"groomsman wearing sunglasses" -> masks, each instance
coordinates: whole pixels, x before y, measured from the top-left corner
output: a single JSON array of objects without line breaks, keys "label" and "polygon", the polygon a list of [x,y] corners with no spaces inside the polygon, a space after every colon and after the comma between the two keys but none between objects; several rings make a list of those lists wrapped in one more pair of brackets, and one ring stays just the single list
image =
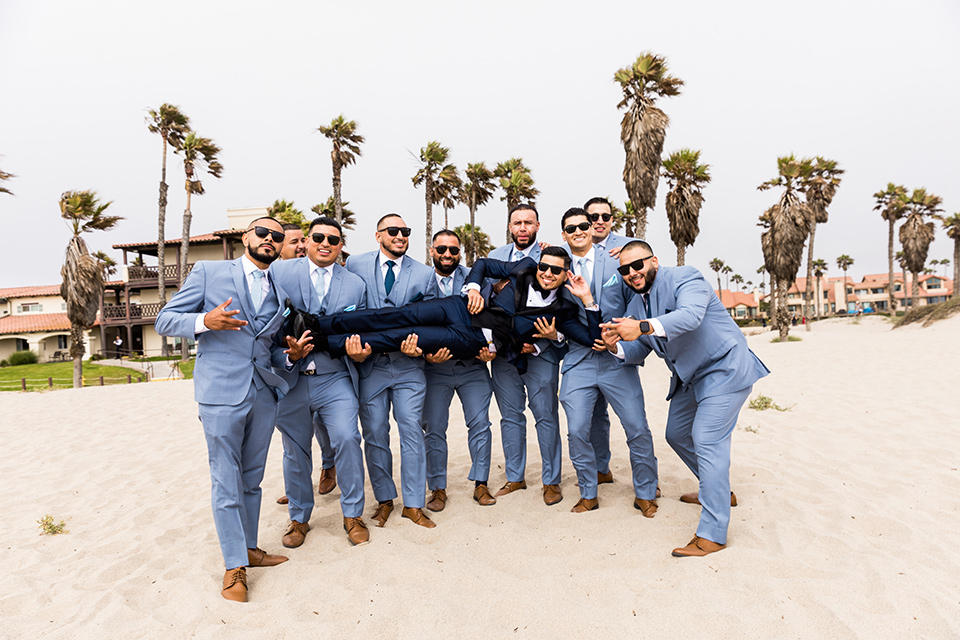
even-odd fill
[{"label": "groomsman wearing sunglasses", "polygon": [[666,428],[667,442],[699,480],[699,493],[681,496],[681,501],[703,505],[695,537],[685,546],[675,549],[672,554],[678,557],[703,556],[725,548],[731,508],[737,500],[730,490],[729,468],[732,434],[741,408],[756,381],[770,372],[749,348],[742,332],[721,304],[711,286],[697,269],[688,266],[660,267],[650,245],[640,240],[626,244],[619,256],[619,272],[637,294],[626,310],[631,317],[615,318],[604,324],[604,342],[608,349],[629,364],[640,364],[652,352],[661,357],[673,373],[667,398],[670,402]]},{"label": "groomsman wearing sunglasses", "polygon": [[[364,472],[358,418],[358,377],[353,364],[347,357],[331,358],[326,352],[314,351],[295,363],[275,362],[277,372],[287,380],[290,391],[279,403],[277,423],[283,437],[284,453],[283,468],[290,523],[281,543],[287,548],[301,547],[310,528],[309,523],[314,505],[312,444],[315,416],[329,441],[327,445],[340,472],[341,504],[343,527],[351,544],[356,545],[369,542],[369,533],[362,519],[364,503]],[[366,308],[366,288],[362,279],[336,263],[343,248],[341,224],[330,217],[320,217],[312,221],[306,237],[307,257],[277,262],[270,267],[272,275],[294,306],[316,314],[333,313]]]},{"label": "groomsman wearing sunglasses", "polygon": [[[271,363],[281,349],[282,307],[284,292],[268,275],[268,266],[277,258],[284,238],[280,223],[270,218],[254,219],[241,238],[246,252],[234,261],[198,261],[180,289],[158,315],[155,328],[159,334],[199,340],[194,382],[195,395],[207,444],[214,520],[226,568],[221,595],[228,600],[247,601],[246,567],[274,566],[288,560],[284,556],[268,554],[257,546],[261,496],[260,485],[277,414],[277,399],[289,389],[285,381],[271,370]],[[287,337],[285,353],[296,360],[306,351],[306,336],[296,340]]]},{"label": "groomsman wearing sunglasses", "polygon": [[[378,506],[373,518],[379,528],[384,526],[394,507],[393,501],[398,495],[393,476],[393,462],[390,447],[389,411],[392,404],[400,439],[401,469],[402,516],[423,527],[436,527],[423,510],[426,500],[426,455],[422,422],[422,414],[426,388],[423,359],[399,353],[374,354],[357,339],[350,339],[350,347],[357,347],[360,400],[360,415],[368,472]],[[375,237],[380,249],[364,254],[351,256],[344,266],[366,282],[366,305],[368,310],[391,308],[438,297],[438,290],[434,270],[406,255],[411,231],[399,214],[389,214],[378,220]],[[408,346],[416,339],[411,336]]]},{"label": "groomsman wearing sunglasses", "polygon": [[[645,517],[652,518],[657,510],[655,499],[657,480],[657,469],[651,434],[646,420],[644,403],[637,367],[626,365],[609,353],[601,339],[592,348],[575,343],[571,344],[562,364],[563,376],[559,396],[567,417],[570,458],[576,470],[581,498],[572,509],[575,514],[599,508],[598,491],[598,461],[592,437],[593,407],[606,396],[619,418],[627,437],[635,496],[634,505]],[[563,238],[573,257],[573,271],[587,280],[604,320],[623,316],[628,303],[635,294],[617,273],[619,262],[592,242],[593,226],[584,209],[572,208],[564,213],[561,221]],[[586,322],[586,313],[581,311],[581,321]]]},{"label": "groomsman wearing sunglasses", "polygon": [[[447,501],[447,432],[450,404],[455,392],[458,396],[463,410],[467,431],[467,441],[472,463],[468,479],[475,482],[473,499],[482,506],[494,505],[496,501],[487,488],[491,454],[491,438],[489,408],[492,392],[489,372],[485,364],[495,356],[485,347],[477,357],[454,359],[448,348],[444,347],[438,353],[425,355],[427,388],[423,418],[427,456],[427,485],[432,494],[426,508],[436,512],[443,511]],[[435,274],[442,298],[459,296],[469,271],[461,262],[461,244],[459,236],[455,232],[444,229],[434,235],[431,250]]]}]

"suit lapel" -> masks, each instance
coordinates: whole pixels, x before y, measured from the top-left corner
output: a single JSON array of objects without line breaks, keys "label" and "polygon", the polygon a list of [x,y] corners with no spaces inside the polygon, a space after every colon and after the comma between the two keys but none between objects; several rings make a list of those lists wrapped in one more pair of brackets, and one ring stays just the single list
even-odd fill
[{"label": "suit lapel", "polygon": [[[381,271],[380,264],[381,253],[378,251],[374,253],[369,273],[369,280],[376,283],[377,297],[378,307],[382,307],[388,296],[385,291],[383,275]],[[397,287],[395,282],[394,287]]]},{"label": "suit lapel", "polygon": [[246,280],[240,260],[240,257],[232,262],[231,273],[237,293],[237,302],[243,311],[245,317],[251,321],[255,319],[256,315],[252,301],[249,294]]},{"label": "suit lapel", "polygon": [[317,313],[319,309],[318,297],[310,276],[310,264],[309,259],[303,259],[302,265],[298,268],[297,273],[301,299],[306,310],[311,313]]},{"label": "suit lapel", "polygon": [[322,305],[321,311],[327,314],[338,311],[342,306],[339,301],[341,290],[341,282],[343,278],[342,266],[335,264],[329,268],[332,272],[330,285],[326,296]]}]

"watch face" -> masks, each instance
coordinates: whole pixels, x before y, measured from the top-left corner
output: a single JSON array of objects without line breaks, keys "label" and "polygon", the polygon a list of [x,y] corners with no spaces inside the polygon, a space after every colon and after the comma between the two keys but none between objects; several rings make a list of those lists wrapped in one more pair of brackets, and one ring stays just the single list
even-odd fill
[{"label": "watch face", "polygon": [[640,328],[641,332],[645,334],[650,332],[650,323],[645,320],[640,322]]}]

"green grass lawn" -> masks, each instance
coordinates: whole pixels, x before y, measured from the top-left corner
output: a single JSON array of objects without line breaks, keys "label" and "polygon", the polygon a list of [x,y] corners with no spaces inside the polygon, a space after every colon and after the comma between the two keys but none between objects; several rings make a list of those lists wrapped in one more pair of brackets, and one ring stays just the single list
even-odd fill
[{"label": "green grass lawn", "polygon": [[[0,391],[21,391],[21,379],[25,377],[28,390],[45,389],[50,388],[48,378],[52,378],[53,388],[72,388],[73,362],[57,362],[51,363],[11,366],[0,368]],[[104,376],[104,384],[127,384],[127,376],[130,375],[132,382],[142,381],[144,375],[135,370],[121,367],[99,365],[84,361],[83,366],[84,386],[100,386],[99,376]],[[193,363],[191,360],[189,368],[192,376]]]}]

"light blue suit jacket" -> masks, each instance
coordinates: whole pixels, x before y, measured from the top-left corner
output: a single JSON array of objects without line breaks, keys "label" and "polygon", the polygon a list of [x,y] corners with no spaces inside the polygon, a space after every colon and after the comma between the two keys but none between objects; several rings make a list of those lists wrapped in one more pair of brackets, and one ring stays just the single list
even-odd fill
[{"label": "light blue suit jacket", "polygon": [[[770,372],[748,347],[744,336],[701,273],[694,266],[660,267],[649,292],[650,316],[659,319],[667,337],[643,336],[634,341],[622,342],[627,364],[641,364],[651,350],[662,358],[674,374],[667,398],[672,398],[681,384],[691,386],[698,403],[705,398],[744,390]],[[628,307],[628,313],[639,319],[647,319],[641,296],[637,294]]]},{"label": "light blue suit jacket", "polygon": [[[386,307],[399,307],[410,303],[437,298],[439,293],[433,269],[415,260],[408,255],[404,256],[400,269],[389,296],[386,293],[378,261],[379,249],[363,254],[350,256],[345,265],[347,270],[360,277],[366,286],[366,308],[371,309],[378,309]],[[423,368],[423,358],[411,358],[397,351],[368,358],[356,368],[362,378],[368,376],[376,361],[381,357],[389,357],[395,364],[402,359],[414,367]]]},{"label": "light blue suit jacket", "polygon": [[[366,309],[366,288],[362,279],[338,264],[331,265],[331,282],[322,304],[310,276],[311,266],[309,259],[305,257],[293,260],[275,261],[270,268],[271,274],[295,307],[316,315]],[[356,390],[358,379],[352,360],[345,356],[334,360],[325,352],[315,350],[297,362],[291,372],[286,369],[286,356],[280,349],[274,357],[274,370],[287,381],[291,388],[297,384],[300,377],[299,372],[313,362],[318,374],[337,372],[346,370],[350,375]]]},{"label": "light blue suit jacket", "polygon": [[[279,338],[283,322],[282,307],[284,292],[271,277],[270,293],[263,301],[259,310],[255,312],[239,258],[231,261],[198,261],[181,288],[159,313],[155,325],[158,334],[198,340],[197,355],[194,378],[195,400],[202,404],[235,406],[244,401],[251,378],[259,389],[269,385],[280,397],[288,391],[288,384],[271,370],[272,351],[283,350]],[[196,315],[208,313],[231,297],[233,301],[228,309],[241,311],[233,318],[249,322],[239,330],[211,330],[195,335]]]}]

